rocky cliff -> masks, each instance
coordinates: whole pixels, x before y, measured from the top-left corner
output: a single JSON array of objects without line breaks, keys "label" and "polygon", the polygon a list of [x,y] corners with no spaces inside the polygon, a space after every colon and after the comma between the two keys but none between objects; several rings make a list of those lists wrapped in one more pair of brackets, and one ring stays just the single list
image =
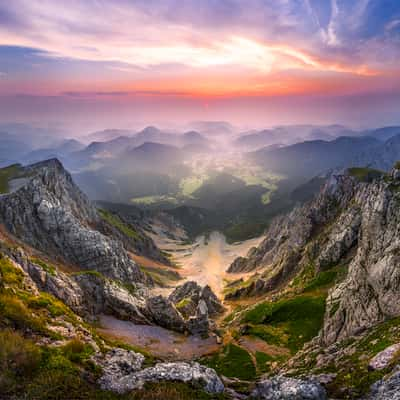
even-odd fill
[{"label": "rocky cliff", "polygon": [[324,324],[319,339],[326,345],[345,339],[383,321],[400,315],[400,270],[398,269],[400,249],[400,233],[399,229],[400,209],[400,190],[399,170],[396,169],[389,175],[374,179],[365,179],[367,170],[353,169],[343,175],[333,175],[316,199],[302,207],[292,211],[289,215],[278,218],[267,231],[265,239],[257,249],[252,249],[246,258],[237,259],[229,268],[228,272],[258,271],[246,284],[227,295],[230,299],[245,296],[253,296],[283,290],[293,284],[293,279],[310,269],[315,276],[340,264],[348,266],[345,278],[331,289],[327,298]]},{"label": "rocky cliff", "polygon": [[0,197],[0,221],[8,231],[25,243],[48,254],[59,258],[68,263],[85,270],[95,270],[111,278],[126,282],[144,282],[146,278],[135,263],[130,259],[121,242],[105,235],[95,229],[101,224],[101,219],[96,209],[74,183],[70,175],[56,158],[23,168],[23,178],[19,178],[21,182],[15,190]]}]

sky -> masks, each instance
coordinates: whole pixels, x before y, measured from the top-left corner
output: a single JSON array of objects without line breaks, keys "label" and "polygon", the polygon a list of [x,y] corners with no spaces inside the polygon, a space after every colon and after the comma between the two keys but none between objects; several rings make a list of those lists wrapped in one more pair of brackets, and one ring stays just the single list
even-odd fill
[{"label": "sky", "polygon": [[191,120],[226,120],[248,126],[288,123],[342,123],[359,126],[400,123],[400,0],[113,0],[40,0],[0,0],[0,120],[11,120],[64,123],[74,121],[77,129],[92,124],[112,126],[147,123],[178,123]]}]

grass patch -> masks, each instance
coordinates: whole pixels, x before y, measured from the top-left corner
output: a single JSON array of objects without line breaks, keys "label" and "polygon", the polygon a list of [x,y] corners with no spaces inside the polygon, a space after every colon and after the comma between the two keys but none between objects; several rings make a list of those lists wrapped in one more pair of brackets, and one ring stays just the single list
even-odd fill
[{"label": "grass patch", "polygon": [[181,279],[179,273],[173,270],[166,268],[150,267],[144,266],[139,264],[140,270],[152,278],[153,281],[158,285],[162,287],[166,286],[171,281],[177,281]]},{"label": "grass patch", "polygon": [[33,372],[39,365],[41,361],[41,351],[32,341],[24,339],[20,333],[9,329],[0,332],[0,394],[6,395],[14,393],[16,390],[18,380],[22,377],[26,379],[31,377]]},{"label": "grass patch", "polygon": [[354,177],[361,182],[370,182],[377,179],[381,178],[385,173],[381,171],[374,169],[363,167],[365,168],[355,167],[353,168],[349,168],[348,171],[349,175]]},{"label": "grass patch", "polygon": [[64,356],[72,362],[81,364],[89,359],[89,358],[94,352],[93,347],[89,344],[84,343],[78,339],[72,339],[65,345],[61,349]]},{"label": "grass patch", "polygon": [[64,303],[48,293],[42,292],[37,296],[33,296],[28,299],[28,307],[35,309],[45,309],[49,312],[51,317],[55,317],[65,315],[63,316],[68,316],[75,319],[75,315]]},{"label": "grass patch", "polygon": [[339,272],[336,268],[331,270],[323,271],[317,274],[315,278],[310,281],[304,288],[304,292],[309,292],[317,290],[323,288],[330,287],[335,282]]},{"label": "grass patch", "polygon": [[208,175],[200,175],[198,176],[190,176],[182,179],[179,184],[180,191],[183,196],[188,197],[192,197],[192,194],[202,186],[204,182],[208,179]]},{"label": "grass patch", "polygon": [[246,350],[232,343],[225,346],[221,353],[216,354],[209,358],[203,359],[203,363],[216,370],[218,373],[231,378],[237,378],[245,380],[253,380],[256,376],[256,370],[251,357]]},{"label": "grass patch", "polygon": [[116,228],[122,233],[128,237],[134,240],[138,240],[141,238],[139,234],[132,226],[127,224],[120,219],[120,217],[107,211],[103,209],[99,209],[99,212],[103,219],[108,223]]},{"label": "grass patch", "polygon": [[30,259],[34,264],[38,265],[45,271],[51,275],[54,276],[56,275],[56,270],[55,266],[51,264],[47,264],[47,263],[37,258],[32,258]]},{"label": "grass patch", "polygon": [[13,263],[7,257],[0,253],[0,273],[2,280],[2,282],[8,285],[14,285],[18,287],[22,285],[24,278],[23,272],[19,268],[15,267]]},{"label": "grass patch", "polygon": [[191,299],[189,298],[185,298],[183,299],[176,304],[176,308],[183,308],[190,304],[191,303]]},{"label": "grass patch", "polygon": [[5,293],[0,293],[0,319],[1,325],[12,328],[19,329],[23,331],[32,331],[43,334],[47,332],[45,319],[41,317],[33,315],[32,311],[26,306],[22,300],[11,294]]},{"label": "grass patch", "polygon": [[9,189],[9,181],[14,178],[18,177],[22,170],[23,170],[20,164],[14,164],[7,167],[0,169],[0,194],[8,193]]},{"label": "grass patch", "polygon": [[269,372],[272,370],[273,364],[284,360],[285,358],[286,357],[278,356],[274,356],[264,353],[265,352],[256,351],[255,356],[257,367],[258,372],[262,374],[265,373]]},{"label": "grass patch", "polygon": [[[293,298],[281,300],[275,303],[267,302],[259,304],[245,313],[242,322],[252,324],[252,334],[260,337],[270,343],[285,346],[293,353],[297,351],[307,342],[317,335],[322,325],[325,309],[325,295],[302,295]],[[269,328],[255,327],[255,325],[261,325]],[[282,339],[287,335],[287,341]]]}]

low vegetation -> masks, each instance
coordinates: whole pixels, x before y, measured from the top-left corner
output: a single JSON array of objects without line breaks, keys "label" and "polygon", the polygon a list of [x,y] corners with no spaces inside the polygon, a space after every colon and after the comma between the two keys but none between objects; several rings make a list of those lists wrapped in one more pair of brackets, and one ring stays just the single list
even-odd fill
[{"label": "low vegetation", "polygon": [[0,194],[8,193],[9,189],[9,181],[14,178],[18,177],[22,170],[22,166],[18,164],[14,164],[7,167],[0,169]]},{"label": "low vegetation", "polygon": [[103,219],[108,223],[116,228],[128,237],[134,240],[138,240],[140,239],[140,235],[132,226],[127,224],[121,220],[119,216],[108,211],[100,208],[99,212]]},{"label": "low vegetation", "polygon": [[54,265],[46,263],[44,261],[34,257],[30,259],[34,264],[38,265],[45,271],[54,276],[56,273],[56,269]]},{"label": "low vegetation", "polygon": [[244,380],[254,380],[256,376],[256,368],[249,353],[241,347],[230,342],[228,345],[224,346],[223,350],[209,358],[203,359],[202,362],[208,366],[215,369],[218,373],[231,378],[238,378]]},{"label": "low vegetation", "polygon": [[320,367],[317,367],[317,357],[319,353],[315,353],[301,359],[293,370],[295,375],[300,375],[304,373],[310,374],[311,371],[316,374],[323,373],[335,373],[335,377],[331,383],[329,383],[327,388],[330,394],[334,398],[340,398],[349,399],[358,398],[366,393],[372,384],[392,371],[399,362],[399,355],[395,355],[393,359],[389,364],[387,368],[373,371],[368,368],[369,361],[378,353],[393,344],[400,342],[400,318],[395,318],[372,328],[361,336],[351,338],[339,343],[339,350],[346,350],[334,355],[331,361],[323,363]]},{"label": "low vegetation", "polygon": [[242,322],[249,325],[249,333],[259,337],[267,342],[283,346],[289,348],[293,354],[297,351],[307,342],[317,335],[322,326],[325,309],[325,295],[303,295],[292,298],[284,299],[274,303],[270,302],[260,303],[244,314]]},{"label": "low vegetation", "polygon": [[363,167],[354,167],[348,169],[349,174],[354,177],[361,182],[371,182],[374,180],[381,178],[385,173],[381,171],[374,169]]}]

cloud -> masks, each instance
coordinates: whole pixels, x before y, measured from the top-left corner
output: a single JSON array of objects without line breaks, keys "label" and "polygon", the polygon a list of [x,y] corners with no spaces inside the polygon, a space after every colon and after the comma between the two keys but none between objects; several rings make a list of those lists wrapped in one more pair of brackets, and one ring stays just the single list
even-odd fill
[{"label": "cloud", "polygon": [[142,90],[137,90],[135,91],[89,91],[85,92],[79,91],[72,91],[62,92],[61,95],[69,97],[79,97],[77,98],[86,97],[116,97],[139,96],[147,95],[152,96],[186,96],[191,94],[189,93],[180,91]]},{"label": "cloud", "polygon": [[[43,0],[34,4],[28,0],[15,0],[0,7],[0,69],[10,70],[15,79],[16,90],[2,82],[2,90],[65,92],[81,92],[130,93],[141,90],[157,93],[190,93],[251,92],[258,87],[271,87],[271,80],[279,76],[281,80],[273,85],[289,91],[292,71],[300,71],[311,75],[315,82],[314,87],[335,75],[353,75],[356,80],[360,76],[372,79],[398,69],[399,44],[397,32],[400,15],[400,3],[396,0],[273,0],[184,0],[116,0],[107,2],[95,0],[72,0],[68,3]],[[14,50],[8,52],[9,65],[4,66],[3,45],[14,46]],[[42,65],[33,72],[33,63]],[[391,13],[384,11],[390,6]]]}]

